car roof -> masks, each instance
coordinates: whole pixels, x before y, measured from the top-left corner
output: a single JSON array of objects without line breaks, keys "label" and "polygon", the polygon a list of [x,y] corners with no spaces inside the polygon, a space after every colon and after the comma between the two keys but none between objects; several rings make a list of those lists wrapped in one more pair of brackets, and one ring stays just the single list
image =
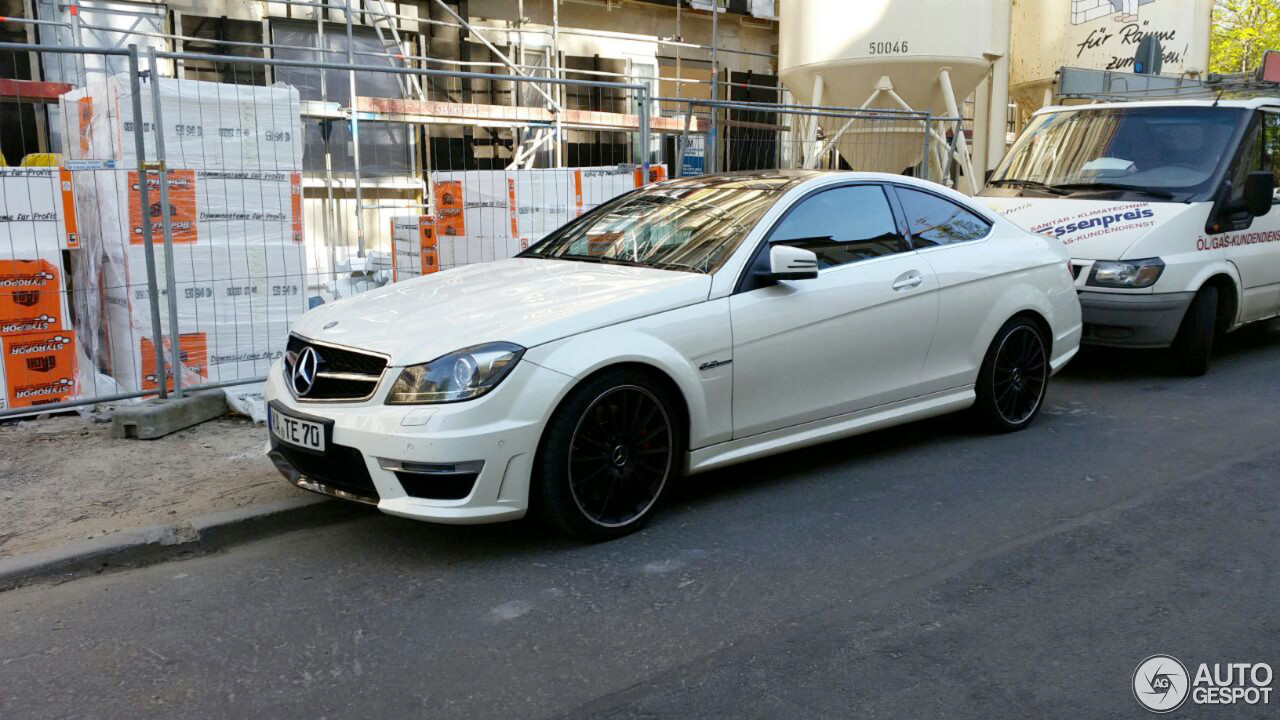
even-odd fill
[{"label": "car roof", "polygon": [[934,184],[904,175],[872,172],[833,170],[782,169],[778,170],[757,170],[707,174],[671,179],[660,183],[664,187],[710,187],[785,190],[803,184],[823,184],[827,181],[854,181],[891,182],[934,186]]},{"label": "car roof", "polygon": [[1051,112],[1106,109],[1157,108],[1213,107],[1255,109],[1263,107],[1280,107],[1280,97],[1253,97],[1253,98],[1213,100],[1209,99],[1195,100],[1174,100],[1119,102],[1072,105],[1056,105],[1040,108],[1035,114]]},{"label": "car roof", "polygon": [[662,183],[663,187],[768,189],[784,190],[808,179],[828,174],[835,174],[830,171],[796,169],[798,170],[755,170],[697,175],[668,180]]},{"label": "car roof", "polygon": [[847,182],[865,182],[890,183],[918,188],[944,197],[992,221],[999,221],[1000,216],[981,203],[955,190],[931,181],[899,174],[860,171],[787,169],[783,170],[760,170],[710,174],[672,179],[646,186],[646,188],[734,188],[778,191],[780,199],[784,192],[791,191],[803,195],[811,190]]}]

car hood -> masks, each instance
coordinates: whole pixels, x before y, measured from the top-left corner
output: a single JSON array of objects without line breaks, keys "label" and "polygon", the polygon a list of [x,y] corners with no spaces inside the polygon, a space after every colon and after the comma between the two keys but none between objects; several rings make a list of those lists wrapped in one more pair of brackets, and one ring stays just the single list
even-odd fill
[{"label": "car hood", "polygon": [[294,332],[305,338],[388,354],[393,366],[423,363],[462,348],[488,342],[507,341],[530,347],[593,329],[705,301],[710,291],[711,275],[550,259],[515,258],[501,261],[465,266],[398,283],[312,309],[295,324]]},{"label": "car hood", "polygon": [[1124,259],[1127,251],[1136,242],[1174,219],[1190,213],[1208,213],[1203,204],[1188,204],[1172,202],[1126,202],[1040,198],[977,197],[978,201],[1024,229],[1059,239],[1067,246],[1074,259]]}]

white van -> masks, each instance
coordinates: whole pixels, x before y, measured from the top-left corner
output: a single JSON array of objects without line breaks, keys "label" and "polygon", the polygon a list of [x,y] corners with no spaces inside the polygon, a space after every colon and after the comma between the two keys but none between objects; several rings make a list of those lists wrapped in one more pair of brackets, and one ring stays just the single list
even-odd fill
[{"label": "white van", "polygon": [[1054,107],[1039,110],[991,177],[980,197],[988,206],[1027,229],[1059,238],[1068,247],[1085,322],[1083,343],[1132,348],[1174,348],[1180,367],[1198,376],[1207,370],[1214,337],[1244,325],[1280,315],[1280,210],[1272,210],[1276,178],[1280,173],[1280,98],[1269,99],[1141,102]]}]

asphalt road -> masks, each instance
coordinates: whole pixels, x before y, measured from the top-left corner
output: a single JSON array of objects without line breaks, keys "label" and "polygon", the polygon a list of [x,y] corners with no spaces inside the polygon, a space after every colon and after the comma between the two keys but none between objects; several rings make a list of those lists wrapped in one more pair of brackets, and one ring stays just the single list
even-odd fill
[{"label": "asphalt road", "polygon": [[[1046,411],[1027,432],[1003,436],[977,435],[960,416],[894,429],[686,480],[660,518],[641,534],[603,545],[575,545],[527,524],[467,528],[431,526],[374,514],[331,527],[282,535],[214,555],[0,594],[0,718],[409,717],[679,717],[1042,718],[1147,717],[1130,692],[1134,669],[1145,656],[1166,652],[1187,663],[1265,661],[1280,670],[1280,333],[1255,331],[1230,339],[1207,378],[1179,378],[1160,354],[1090,352],[1054,381]],[[1182,707],[1173,717],[1276,717],[1280,698],[1269,707]]]}]

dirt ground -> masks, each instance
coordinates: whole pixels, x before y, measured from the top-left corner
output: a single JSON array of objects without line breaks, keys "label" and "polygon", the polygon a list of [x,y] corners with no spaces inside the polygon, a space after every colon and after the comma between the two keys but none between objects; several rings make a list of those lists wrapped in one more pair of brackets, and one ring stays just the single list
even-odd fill
[{"label": "dirt ground", "polygon": [[0,423],[0,558],[95,538],[125,529],[176,522],[207,513],[298,495],[300,491],[288,485],[262,453],[267,430],[243,417],[229,415],[154,441],[111,439],[109,424],[73,414],[40,419]]}]

